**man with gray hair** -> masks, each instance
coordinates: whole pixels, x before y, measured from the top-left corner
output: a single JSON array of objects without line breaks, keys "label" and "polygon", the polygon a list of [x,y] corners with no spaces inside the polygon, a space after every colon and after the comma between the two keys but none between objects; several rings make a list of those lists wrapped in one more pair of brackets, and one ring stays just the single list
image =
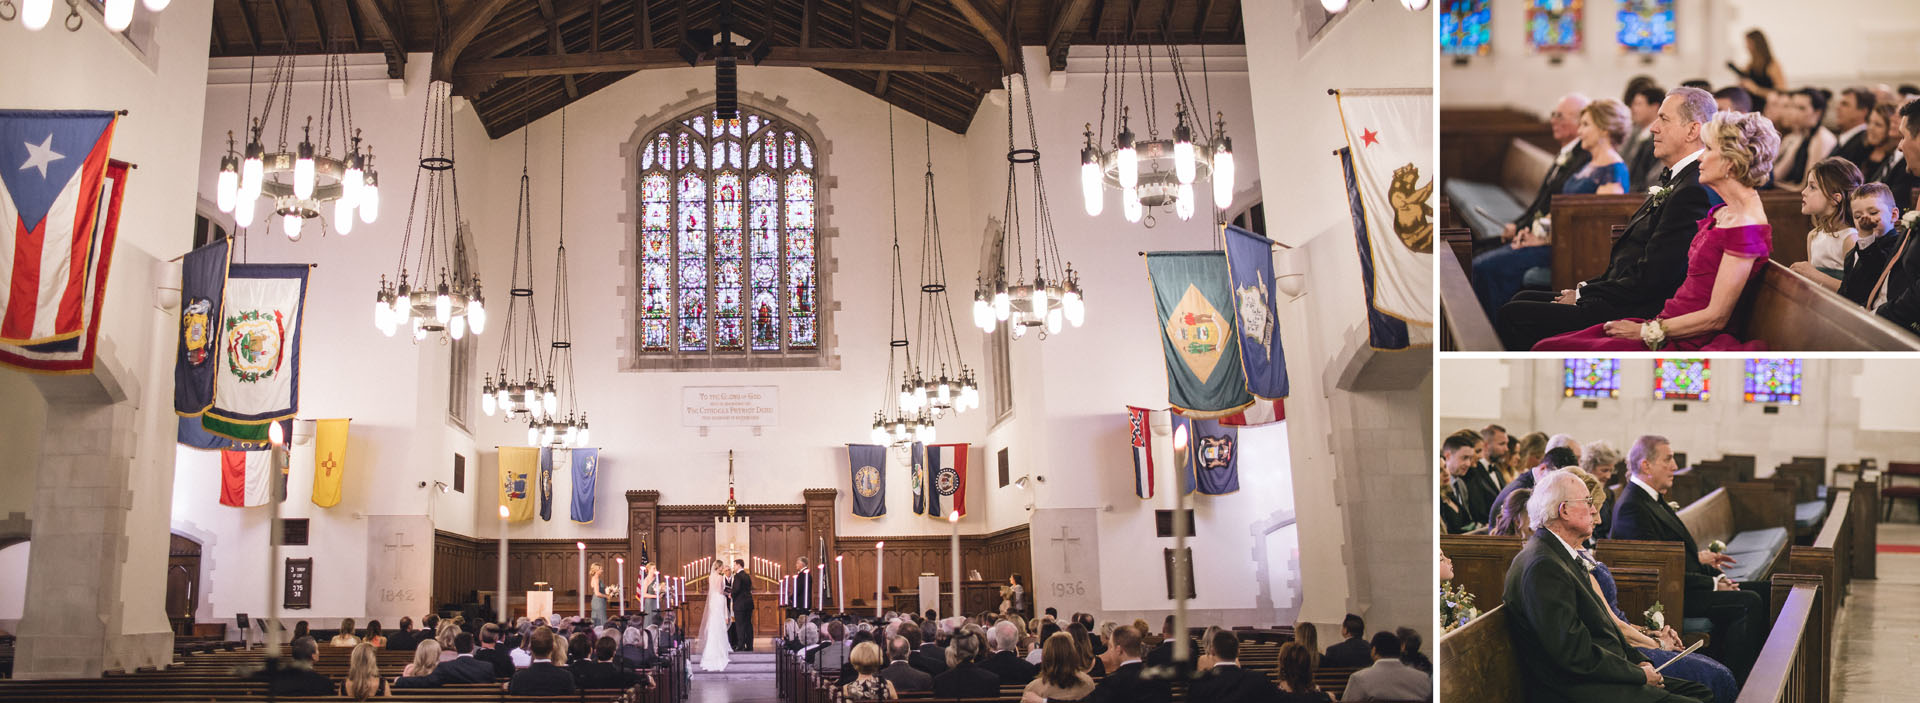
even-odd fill
[{"label": "man with gray hair", "polygon": [[982,667],[998,675],[1003,685],[1025,685],[1036,676],[1039,667],[1017,656],[1016,652],[1021,635],[1019,628],[1009,621],[1002,620],[988,630],[988,646],[991,653],[982,663]]},{"label": "man with gray hair", "polygon": [[897,692],[932,691],[932,676],[928,673],[915,668],[910,664],[909,659],[915,650],[907,638],[896,636],[888,639],[886,643],[889,664],[876,673],[876,677],[892,683]]},{"label": "man with gray hair", "polygon": [[1595,529],[1595,539],[1605,539],[1609,537],[1618,495],[1611,487],[1614,482],[1616,467],[1623,459],[1621,453],[1604,440],[1595,440],[1587,444],[1580,458],[1579,467],[1597,480],[1604,486],[1608,486],[1606,501],[1601,508],[1602,523]]},{"label": "man with gray hair", "polygon": [[1650,189],[1647,199],[1627,221],[1625,234],[1613,243],[1608,268],[1599,276],[1557,293],[1524,290],[1501,308],[1497,322],[1502,340],[1509,350],[1525,351],[1544,338],[1624,318],[1654,318],[1686,278],[1688,252],[1699,223],[1721,197],[1699,183],[1699,159],[1706,149],[1702,136],[1703,126],[1717,111],[1713,96],[1704,90],[1683,87],[1669,91],[1649,129],[1653,136],[1655,158],[1667,167]]},{"label": "man with gray hair", "polygon": [[1564,701],[1575,703],[1690,703],[1713,700],[1711,690],[1702,684],[1662,676],[1642,653],[1627,644],[1606,604],[1593,590],[1588,555],[1582,548],[1591,535],[1597,512],[1584,481],[1570,472],[1556,469],[1540,478],[1527,504],[1529,522],[1536,530],[1508,567],[1503,596],[1508,609],[1508,629],[1521,665],[1526,699]]},{"label": "man with gray hair", "polygon": [[[1549,451],[1556,448],[1569,448],[1576,458],[1581,454],[1581,445],[1571,434],[1555,434],[1549,438],[1546,448]],[[1557,466],[1554,468],[1562,468]]]},{"label": "man with gray hair", "polygon": [[1766,592],[1770,590],[1770,583],[1736,584],[1720,573],[1720,568],[1737,563],[1732,556],[1699,548],[1692,535],[1664,494],[1672,487],[1676,467],[1667,438],[1656,435],[1646,435],[1637,439],[1628,452],[1629,484],[1624,486],[1613,517],[1610,538],[1681,543],[1687,556],[1684,578],[1684,617],[1710,619],[1713,623],[1711,655],[1728,667],[1743,685],[1758,655],[1771,615]]},{"label": "man with gray hair", "polygon": [[1523,231],[1529,230],[1539,220],[1550,214],[1550,203],[1552,196],[1561,193],[1567,180],[1586,166],[1591,159],[1591,154],[1581,146],[1578,133],[1580,115],[1590,102],[1588,97],[1579,93],[1569,93],[1558,100],[1548,119],[1554,139],[1561,144],[1552,167],[1542,182],[1534,200],[1520,216],[1503,227],[1502,243],[1511,242]]}]

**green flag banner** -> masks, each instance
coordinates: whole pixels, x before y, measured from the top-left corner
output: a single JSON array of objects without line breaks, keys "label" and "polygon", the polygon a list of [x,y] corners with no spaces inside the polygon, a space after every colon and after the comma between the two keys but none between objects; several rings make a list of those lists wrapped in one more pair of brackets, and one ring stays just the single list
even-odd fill
[{"label": "green flag banner", "polygon": [[1177,251],[1173,252],[1149,252],[1146,257],[1150,282],[1153,287],[1167,372],[1170,404],[1190,418],[1212,418],[1233,414],[1249,406],[1253,400],[1247,389],[1236,335],[1235,308],[1224,251]]}]

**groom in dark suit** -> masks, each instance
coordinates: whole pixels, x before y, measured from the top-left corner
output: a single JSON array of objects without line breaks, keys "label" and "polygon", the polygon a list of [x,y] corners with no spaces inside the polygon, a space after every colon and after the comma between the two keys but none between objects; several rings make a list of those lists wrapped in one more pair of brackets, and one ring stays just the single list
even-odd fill
[{"label": "groom in dark suit", "polygon": [[734,619],[731,639],[735,642],[735,651],[752,651],[754,629],[752,624],[753,612],[753,598],[751,577],[747,570],[744,560],[736,559],[735,564],[736,570],[729,590]]},{"label": "groom in dark suit", "polygon": [[1499,310],[1498,331],[1508,350],[1526,351],[1542,339],[1614,320],[1655,317],[1686,277],[1689,248],[1711,206],[1720,202],[1719,196],[1699,183],[1699,158],[1705,149],[1701,131],[1717,109],[1712,95],[1696,88],[1678,88],[1668,93],[1651,127],[1655,157],[1669,166],[1640,208],[1628,220],[1625,234],[1612,245],[1609,267],[1600,276],[1558,293],[1524,290]]}]

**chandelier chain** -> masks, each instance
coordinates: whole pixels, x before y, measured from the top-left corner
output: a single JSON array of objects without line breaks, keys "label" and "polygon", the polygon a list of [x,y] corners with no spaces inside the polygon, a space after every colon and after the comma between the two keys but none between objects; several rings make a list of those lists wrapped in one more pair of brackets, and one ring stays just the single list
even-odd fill
[{"label": "chandelier chain", "polygon": [[576,389],[571,351],[570,297],[568,287],[568,259],[565,245],[564,232],[566,185],[566,108],[561,109],[559,151],[560,170],[559,181],[560,191],[559,226],[554,285],[554,330],[550,340],[548,372],[558,377],[559,391],[569,422],[574,418],[576,407]]}]

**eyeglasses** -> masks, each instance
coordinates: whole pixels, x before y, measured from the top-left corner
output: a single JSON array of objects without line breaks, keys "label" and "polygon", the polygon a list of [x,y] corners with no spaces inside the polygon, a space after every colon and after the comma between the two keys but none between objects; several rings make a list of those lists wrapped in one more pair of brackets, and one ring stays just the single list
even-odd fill
[{"label": "eyeglasses", "polygon": [[1568,504],[1575,504],[1584,505],[1590,508],[1594,507],[1594,500],[1590,497],[1586,499],[1561,501],[1563,505]]}]

